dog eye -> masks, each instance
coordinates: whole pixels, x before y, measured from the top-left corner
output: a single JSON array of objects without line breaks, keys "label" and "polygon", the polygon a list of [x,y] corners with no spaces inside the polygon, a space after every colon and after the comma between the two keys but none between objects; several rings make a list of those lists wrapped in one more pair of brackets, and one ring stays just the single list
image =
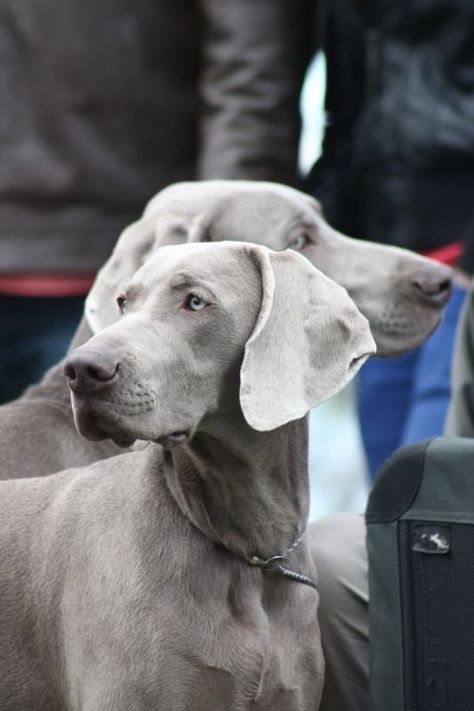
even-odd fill
[{"label": "dog eye", "polygon": [[206,302],[201,297],[196,294],[190,294],[187,298],[185,303],[185,307],[190,310],[197,311],[201,310],[206,306]]},{"label": "dog eye", "polygon": [[125,296],[121,295],[117,297],[117,303],[121,314],[125,313],[127,306],[127,299]]},{"label": "dog eye", "polygon": [[294,239],[288,244],[288,248],[296,251],[300,251],[306,247],[309,242],[308,238],[305,234],[301,234]]}]

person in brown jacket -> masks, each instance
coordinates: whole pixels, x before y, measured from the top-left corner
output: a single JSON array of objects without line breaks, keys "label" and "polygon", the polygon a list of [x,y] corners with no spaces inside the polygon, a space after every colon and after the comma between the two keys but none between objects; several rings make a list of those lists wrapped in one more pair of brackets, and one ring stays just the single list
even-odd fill
[{"label": "person in brown jacket", "polygon": [[229,178],[264,179],[295,183],[299,126],[298,99],[304,72],[311,53],[312,28],[307,24],[312,2],[287,0],[144,0],[139,3],[108,0],[86,5],[76,2],[0,0],[0,54],[2,59],[0,137],[0,295],[0,402],[12,399],[63,354],[82,310],[82,299],[98,267],[106,259],[120,231],[139,215],[148,197],[166,185],[182,179]]}]

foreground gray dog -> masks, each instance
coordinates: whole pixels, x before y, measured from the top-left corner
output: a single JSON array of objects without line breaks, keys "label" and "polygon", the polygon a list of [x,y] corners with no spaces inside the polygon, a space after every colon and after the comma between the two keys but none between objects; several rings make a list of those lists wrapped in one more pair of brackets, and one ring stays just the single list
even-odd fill
[{"label": "foreground gray dog", "polygon": [[[88,299],[87,321],[83,321],[73,345],[84,343],[95,332],[116,320],[118,313],[114,300],[120,283],[131,276],[158,247],[169,244],[204,241],[235,240],[259,243],[279,251],[293,247],[329,276],[345,287],[370,322],[380,355],[392,355],[416,346],[437,326],[449,294],[451,277],[449,269],[407,251],[348,238],[334,231],[324,220],[317,202],[300,192],[277,184],[233,181],[210,181],[177,184],[161,192],[148,206],[145,217],[124,232],[112,256],[100,273]],[[61,364],[53,368],[39,385],[29,389],[24,396],[12,404],[0,408],[0,450],[2,454],[0,478],[40,476],[72,466],[81,466],[118,453],[120,449],[112,443],[93,443],[80,438],[75,431]]]},{"label": "foreground gray dog", "polygon": [[[264,248],[237,243],[187,245],[162,249],[121,290],[118,301],[123,317],[69,356],[65,369],[73,395],[75,419],[82,434],[95,440],[110,437],[128,446],[137,438],[151,442],[146,449],[101,461],[86,468],[34,479],[0,483],[3,512],[0,525],[0,708],[4,711],[241,711],[248,709],[303,711],[318,708],[323,676],[323,662],[316,616],[318,593],[309,583],[316,573],[303,535],[308,513],[308,490],[305,412],[346,385],[375,347],[367,322],[344,291],[293,252],[273,253]],[[263,569],[275,554],[285,559],[273,561],[273,571]]]}]

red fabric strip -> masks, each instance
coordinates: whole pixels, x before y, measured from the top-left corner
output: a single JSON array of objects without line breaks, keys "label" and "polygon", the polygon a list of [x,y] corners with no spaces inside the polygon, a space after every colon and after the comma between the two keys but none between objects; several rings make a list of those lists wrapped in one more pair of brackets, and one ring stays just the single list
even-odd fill
[{"label": "red fabric strip", "polygon": [[89,290],[95,278],[95,274],[83,274],[79,275],[73,274],[54,274],[10,273],[8,274],[0,274],[0,294],[15,296],[34,297],[57,297],[78,296],[85,295]]},{"label": "red fabric strip", "polygon": [[440,248],[430,251],[422,252],[423,256],[426,256],[450,266],[455,266],[462,254],[464,249],[462,242],[454,242]]}]

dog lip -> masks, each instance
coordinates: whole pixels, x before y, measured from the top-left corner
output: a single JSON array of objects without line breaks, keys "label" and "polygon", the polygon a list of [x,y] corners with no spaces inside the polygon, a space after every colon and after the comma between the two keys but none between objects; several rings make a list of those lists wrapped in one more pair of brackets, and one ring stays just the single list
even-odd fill
[{"label": "dog lip", "polygon": [[77,428],[81,435],[92,441],[101,441],[111,436],[101,428],[97,423],[95,414],[82,403],[76,407],[75,416]]},{"label": "dog lip", "polygon": [[136,438],[126,434],[116,431],[112,431],[105,436],[112,439],[114,443],[118,446],[122,448],[128,448],[132,446],[136,440]]},{"label": "dog lip", "polygon": [[185,439],[189,436],[189,431],[187,430],[183,430],[185,431],[178,431],[171,433],[168,437],[177,442],[183,441]]},{"label": "dog lip", "polygon": [[183,444],[189,440],[191,436],[190,429],[184,430],[175,431],[165,435],[158,437],[155,441],[159,444],[165,448],[169,449]]},{"label": "dog lip", "polygon": [[351,360],[350,367],[353,367],[358,364],[361,360],[364,360],[374,354],[374,351],[368,351],[356,357],[355,357]]},{"label": "dog lip", "polygon": [[376,351],[372,350],[373,351],[368,351],[360,355],[353,358],[350,363],[349,368],[350,371],[358,367],[362,364],[371,356],[375,355]]},{"label": "dog lip", "polygon": [[[413,340],[414,346],[409,347],[415,347],[427,338],[438,326],[442,319],[443,312],[441,309],[436,315],[436,317],[432,318],[428,321],[422,321],[422,326],[420,329],[420,321],[413,321],[402,325],[402,326],[390,324],[390,322],[378,321],[377,322],[371,321],[371,330],[378,346],[378,341],[384,338],[403,339],[408,339]],[[407,348],[402,346],[400,353],[406,352]]]},{"label": "dog lip", "polygon": [[101,441],[106,439],[110,439],[118,446],[122,448],[128,448],[135,442],[136,438],[128,434],[116,429],[109,429],[105,426],[97,421],[98,417],[93,413],[86,413],[80,420],[81,434],[91,440],[96,441]]}]

